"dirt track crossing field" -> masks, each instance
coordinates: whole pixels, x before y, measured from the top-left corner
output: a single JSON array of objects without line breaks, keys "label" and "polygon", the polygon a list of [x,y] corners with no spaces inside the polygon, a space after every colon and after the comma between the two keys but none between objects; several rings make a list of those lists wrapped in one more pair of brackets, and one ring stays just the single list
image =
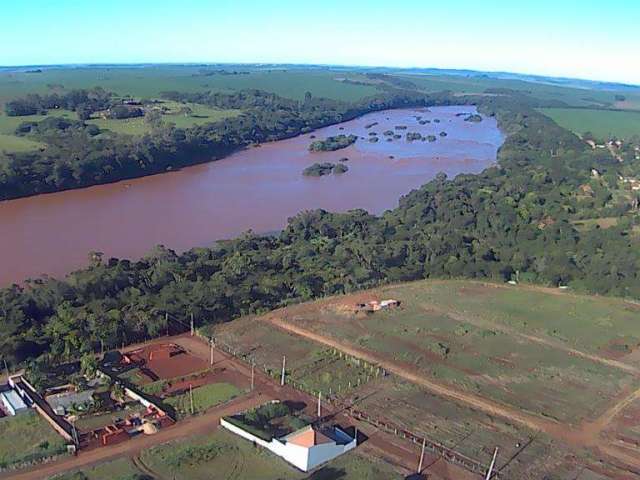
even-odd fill
[{"label": "dirt track crossing field", "polygon": [[494,415],[519,424],[536,431],[540,431],[575,447],[588,447],[596,449],[629,467],[640,474],[640,457],[600,440],[599,435],[612,419],[629,404],[640,396],[640,390],[635,391],[610,408],[601,418],[591,423],[586,423],[577,429],[564,424],[525,413],[478,396],[461,391],[446,385],[440,384],[408,367],[387,359],[380,355],[305,329],[284,320],[275,313],[263,318],[279,328],[369,362],[378,364],[392,374],[425,388],[434,393],[484,412],[490,415]]}]

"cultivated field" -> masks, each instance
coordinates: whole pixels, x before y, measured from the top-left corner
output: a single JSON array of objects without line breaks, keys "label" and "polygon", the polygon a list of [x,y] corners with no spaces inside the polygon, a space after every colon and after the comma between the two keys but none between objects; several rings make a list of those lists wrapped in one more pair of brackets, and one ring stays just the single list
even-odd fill
[{"label": "cultivated field", "polygon": [[[541,416],[575,424],[603,412],[611,401],[636,387],[633,358],[628,369],[571,353],[568,348],[579,349],[612,361],[623,359],[640,343],[640,329],[637,325],[637,315],[627,307],[617,309],[607,301],[583,297],[551,296],[541,292],[483,286],[459,282],[415,284],[362,295],[362,301],[367,296],[383,295],[401,300],[401,309],[365,316],[354,316],[343,301],[321,303],[319,308],[306,314],[306,306],[288,308],[284,317],[288,321],[311,331],[324,334],[396,361],[437,381]],[[541,339],[536,342],[527,337],[536,335]]]},{"label": "cultivated field", "polygon": [[616,111],[588,109],[554,108],[540,109],[544,114],[548,116],[561,126],[579,134],[590,132],[597,138],[602,140],[606,140],[612,137],[627,139],[633,136],[640,136],[640,112]]},{"label": "cultivated field", "polygon": [[273,327],[252,317],[246,317],[212,329],[216,339],[236,349],[238,354],[254,361],[257,367],[267,371],[273,376],[279,379],[281,374],[283,355],[286,355],[286,378],[292,380],[298,388],[314,393],[320,391],[338,398],[350,398],[358,387],[376,378],[377,373],[363,364],[339,355],[332,349],[326,348]]},{"label": "cultivated field", "polygon": [[[99,86],[122,95],[131,95],[135,97],[150,98],[158,97],[161,92],[168,91],[194,92],[208,90],[226,92],[248,89],[259,89],[275,93],[285,97],[301,100],[308,90],[315,96],[342,100],[354,100],[378,92],[374,87],[341,83],[334,79],[338,74],[329,71],[303,70],[262,69],[242,66],[227,68],[248,74],[227,75],[216,73],[206,76],[201,74],[201,67],[167,66],[155,66],[143,68],[128,67],[77,69],[47,69],[40,73],[6,72],[0,73],[0,105],[13,98],[23,96],[29,93],[41,93]],[[206,71],[217,70],[214,66]]]}]

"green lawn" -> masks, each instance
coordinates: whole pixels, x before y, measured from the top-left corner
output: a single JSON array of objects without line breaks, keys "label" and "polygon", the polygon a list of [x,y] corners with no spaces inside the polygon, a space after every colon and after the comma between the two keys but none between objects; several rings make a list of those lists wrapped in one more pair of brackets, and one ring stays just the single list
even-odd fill
[{"label": "green lawn", "polygon": [[544,114],[548,116],[561,126],[581,135],[589,131],[598,139],[605,140],[611,137],[626,138],[636,135],[640,136],[640,112],[615,111],[588,109],[554,108],[540,109]]},{"label": "green lawn", "polygon": [[[233,385],[226,383],[215,383],[196,388],[193,391],[194,414],[202,413],[212,407],[228,401],[234,398],[240,394],[242,391]],[[191,414],[191,405],[189,391],[178,396],[167,398],[166,403],[174,407],[179,416],[186,416]]]},{"label": "green lawn", "polygon": [[0,420],[0,468],[28,461],[36,460],[46,457],[64,453],[66,449],[64,440],[56,433],[48,423],[33,411],[13,417],[6,417]]},{"label": "green lawn", "polygon": [[221,429],[212,434],[191,438],[187,440],[163,445],[146,450],[142,453],[142,459],[152,471],[162,472],[165,477],[180,480],[278,480],[282,479],[293,480],[393,480],[403,478],[386,465],[372,462],[361,458],[352,452],[336,459],[313,473],[305,474],[297,470],[278,457],[227,431]]}]

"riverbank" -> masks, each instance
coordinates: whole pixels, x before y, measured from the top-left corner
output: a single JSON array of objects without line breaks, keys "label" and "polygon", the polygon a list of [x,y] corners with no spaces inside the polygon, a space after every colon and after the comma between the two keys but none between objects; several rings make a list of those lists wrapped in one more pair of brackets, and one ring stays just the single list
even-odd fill
[{"label": "riverbank", "polygon": [[[376,215],[397,206],[399,197],[430,180],[441,171],[452,177],[460,173],[477,173],[493,163],[503,138],[493,117],[475,125],[456,114],[475,110],[466,106],[381,111],[285,140],[268,143],[238,151],[221,160],[168,173],[92,187],[8,201],[0,203],[0,228],[4,234],[0,260],[4,267],[0,273],[0,286],[45,274],[60,277],[87,264],[89,251],[102,251],[105,257],[140,258],[159,243],[180,252],[196,246],[206,246],[219,239],[232,238],[249,229],[258,232],[277,231],[285,225],[288,218],[303,210],[319,208],[340,212],[360,207]],[[318,178],[302,177],[301,170],[317,162],[336,161],[348,156],[349,171],[346,175]],[[355,144],[335,152],[308,152],[312,135],[318,139],[343,133],[359,135]],[[382,138],[385,131],[407,125],[402,138],[372,143],[365,139],[374,131]],[[446,129],[448,136],[435,142],[407,141],[404,137],[407,132],[419,132],[425,136]],[[421,125],[417,117],[442,121]],[[378,121],[376,127],[364,127]]]}]

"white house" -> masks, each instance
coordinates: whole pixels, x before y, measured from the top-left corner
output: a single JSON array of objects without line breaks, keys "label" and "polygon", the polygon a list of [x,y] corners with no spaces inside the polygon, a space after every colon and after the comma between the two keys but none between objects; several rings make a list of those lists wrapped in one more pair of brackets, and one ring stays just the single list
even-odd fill
[{"label": "white house", "polygon": [[14,416],[18,414],[29,410],[29,408],[20,396],[12,389],[11,389],[0,392],[0,403],[7,414]]},{"label": "white house", "polygon": [[222,418],[221,425],[232,432],[269,450],[304,472],[308,471],[343,454],[356,447],[357,440],[349,435],[338,427],[330,427],[318,429],[310,425],[281,438],[272,438],[271,441],[266,441],[252,434]]}]

